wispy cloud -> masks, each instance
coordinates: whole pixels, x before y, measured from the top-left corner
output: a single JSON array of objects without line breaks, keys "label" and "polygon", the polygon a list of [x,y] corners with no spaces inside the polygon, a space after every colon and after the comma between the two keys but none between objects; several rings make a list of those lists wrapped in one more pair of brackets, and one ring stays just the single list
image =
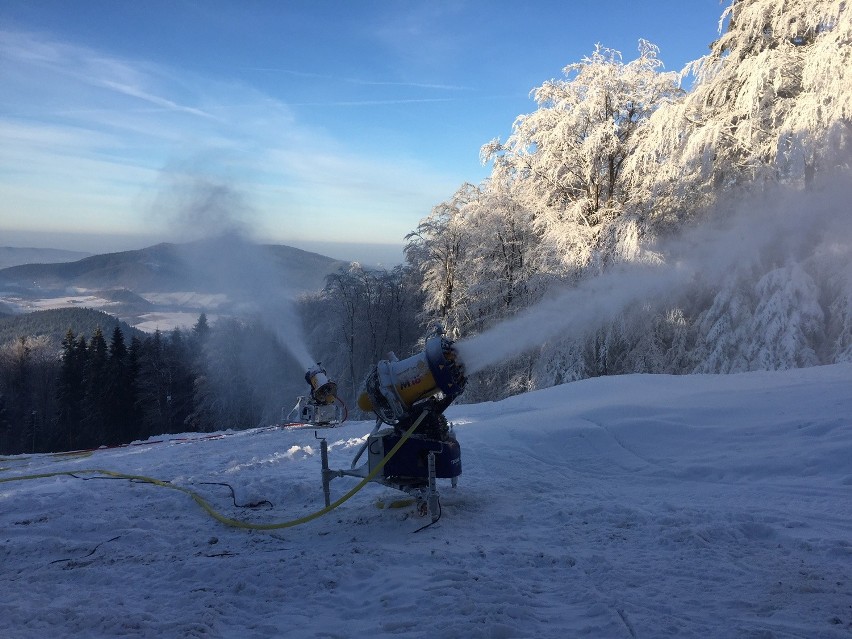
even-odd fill
[{"label": "wispy cloud", "polygon": [[[257,224],[265,236],[383,241],[399,241],[436,202],[435,192],[451,193],[456,179],[435,172],[412,157],[389,157],[385,148],[380,155],[353,151],[327,131],[299,121],[293,107],[240,80],[191,74],[142,60],[130,60],[43,35],[8,31],[0,32],[0,204],[1,225],[42,227],[60,211],[81,225],[98,226],[99,231],[150,230],[153,223],[166,230],[165,221],[148,217],[163,172],[182,171],[211,175],[234,185],[258,211]],[[446,101],[452,96],[426,98],[330,100],[323,105],[358,106]]]},{"label": "wispy cloud", "polygon": [[337,100],[321,101],[301,102],[291,103],[291,106],[311,106],[350,107],[373,106],[414,104],[430,103],[451,102],[455,100],[454,98],[401,98],[399,99],[347,100]]},{"label": "wispy cloud", "polygon": [[[86,47],[62,42],[34,34],[8,31],[0,31],[0,58],[4,63],[4,70],[0,73],[7,90],[24,91],[29,84],[39,79],[52,81],[60,90],[66,85],[76,85],[78,92],[67,95],[69,101],[79,100],[83,101],[92,96],[84,90],[81,95],[79,90],[88,87],[95,90],[102,89],[117,95],[145,102],[169,110],[208,118],[213,116],[198,108],[183,104],[161,94],[175,88],[166,86],[168,77],[153,67],[109,57]],[[26,101],[28,95],[19,92],[17,97]]]},{"label": "wispy cloud", "polygon": [[402,81],[397,81],[357,78],[353,77],[341,77],[333,75],[284,68],[270,67],[241,67],[242,70],[282,74],[302,78],[325,80],[335,83],[341,82],[354,85],[365,86],[409,88],[445,91],[475,91],[474,87],[432,82]]},{"label": "wispy cloud", "polygon": [[378,86],[401,87],[439,90],[450,91],[471,91],[476,90],[472,87],[434,83],[416,82],[401,82],[387,81],[367,80],[351,78],[345,82],[367,86]]},{"label": "wispy cloud", "polygon": [[471,37],[473,30],[465,29],[465,21],[471,19],[471,8],[466,2],[445,2],[401,3],[383,14],[381,20],[363,27],[380,47],[386,50],[390,58],[406,61],[411,68],[420,68],[424,70],[439,70],[452,61],[466,54],[465,48],[471,46]]},{"label": "wispy cloud", "polygon": [[168,110],[173,110],[212,119],[216,119],[214,116],[200,109],[181,105],[171,100],[145,92],[139,88],[118,82],[107,80],[101,80],[102,86],[112,89],[125,95],[137,98]]}]

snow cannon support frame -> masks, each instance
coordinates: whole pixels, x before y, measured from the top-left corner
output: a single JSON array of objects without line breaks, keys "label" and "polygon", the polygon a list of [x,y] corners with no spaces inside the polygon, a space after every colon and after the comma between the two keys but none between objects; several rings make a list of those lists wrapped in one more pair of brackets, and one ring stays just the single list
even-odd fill
[{"label": "snow cannon support frame", "polygon": [[[451,341],[439,332],[426,340],[424,350],[404,360],[398,360],[391,352],[389,359],[380,361],[365,379],[364,390],[358,400],[360,408],[376,413],[376,425],[357,452],[348,469],[333,470],[328,467],[327,443],[321,438],[323,489],[327,506],[330,502],[329,482],[336,477],[349,476],[363,478],[397,489],[415,497],[421,514],[431,514],[433,522],[441,515],[436,483],[436,479],[450,479],[454,488],[462,471],[460,446],[443,412],[463,392],[466,382],[463,365]],[[358,462],[366,450],[367,460],[358,467]],[[397,452],[387,457],[395,447]]]}]

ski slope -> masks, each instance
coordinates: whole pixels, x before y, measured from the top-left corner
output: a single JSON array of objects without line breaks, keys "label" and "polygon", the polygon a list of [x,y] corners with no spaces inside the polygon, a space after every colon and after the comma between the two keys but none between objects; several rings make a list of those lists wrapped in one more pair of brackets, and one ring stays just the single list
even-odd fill
[{"label": "ski slope", "polygon": [[[440,483],[442,515],[437,523],[415,534],[426,522],[409,508],[378,508],[403,494],[372,483],[329,514],[301,526],[266,532],[232,528],[214,520],[184,492],[123,479],[56,477],[0,483],[0,636],[11,639],[54,637],[408,637],[412,638],[717,637],[851,637],[852,621],[852,364],[721,376],[625,376],[581,381],[488,404],[453,406],[447,411],[462,447],[463,472],[457,488]],[[288,521],[322,508],[319,449],[313,430],[262,429],[207,437],[190,435],[79,456],[25,456],[0,459],[0,479],[38,473],[100,468],[155,477],[198,492],[226,516],[254,522]],[[329,439],[331,467],[346,467],[373,424],[354,422],[318,432]],[[269,500],[258,509],[237,508],[227,487],[204,482],[226,482],[234,488],[237,503]],[[331,482],[333,500],[358,482],[341,477]]]}]

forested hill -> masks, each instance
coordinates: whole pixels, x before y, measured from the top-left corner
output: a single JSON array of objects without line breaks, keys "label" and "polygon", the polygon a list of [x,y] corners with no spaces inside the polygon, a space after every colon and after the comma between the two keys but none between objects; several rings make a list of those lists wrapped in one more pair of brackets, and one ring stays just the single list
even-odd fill
[{"label": "forested hill", "polygon": [[24,314],[0,316],[0,345],[25,337],[38,337],[45,336],[58,348],[69,328],[76,335],[91,337],[99,327],[103,334],[109,336],[114,330],[115,326],[119,326],[128,342],[134,335],[141,339],[146,334],[104,312],[85,308],[64,308],[38,311]]},{"label": "forested hill", "polygon": [[[31,264],[12,267],[0,270],[0,284],[25,288],[58,289],[77,287],[98,289],[107,288],[124,288],[138,292],[151,291],[169,292],[186,290],[215,292],[216,283],[208,275],[209,265],[222,257],[223,243],[197,242],[186,244],[163,243],[143,249],[91,256],[74,262],[55,264]],[[317,290],[323,286],[325,276],[337,270],[345,262],[285,245],[264,245],[256,248],[262,251],[276,273],[291,289],[303,291]]]}]

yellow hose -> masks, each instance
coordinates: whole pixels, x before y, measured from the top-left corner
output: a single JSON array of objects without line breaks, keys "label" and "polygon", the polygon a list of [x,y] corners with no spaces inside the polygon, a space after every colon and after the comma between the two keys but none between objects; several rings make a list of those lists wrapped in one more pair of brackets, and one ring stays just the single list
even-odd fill
[{"label": "yellow hose", "polygon": [[254,530],[273,530],[298,526],[323,516],[349,499],[375,478],[385,465],[403,445],[426,416],[427,411],[423,411],[417,419],[394,446],[368,475],[352,489],[336,501],[316,512],[290,521],[262,524],[238,520],[227,517],[217,511],[199,494],[189,489],[158,479],[142,475],[135,475],[104,469],[87,469],[71,471],[62,471],[34,474],[0,479],[0,483],[31,480],[67,475],[72,476],[82,474],[96,474],[142,482],[179,491],[188,495],[212,517],[223,524],[233,527]]}]

